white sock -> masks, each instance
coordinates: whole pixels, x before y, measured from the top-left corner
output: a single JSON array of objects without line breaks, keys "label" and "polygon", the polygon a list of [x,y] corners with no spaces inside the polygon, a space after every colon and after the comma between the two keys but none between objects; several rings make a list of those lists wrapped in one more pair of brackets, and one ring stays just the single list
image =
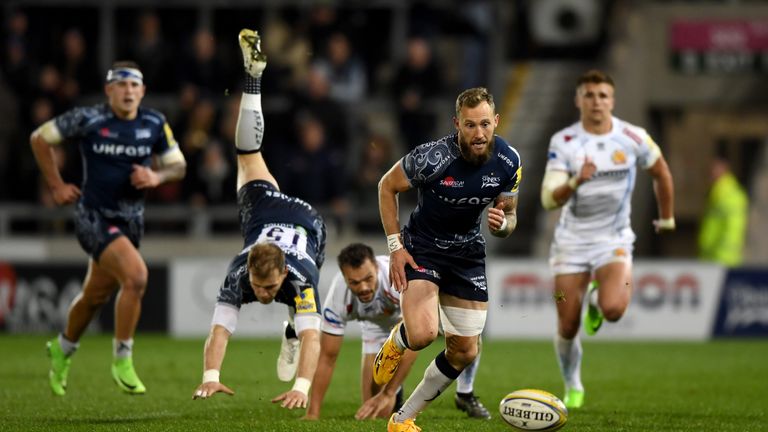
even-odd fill
[{"label": "white sock", "polygon": [[460,372],[452,367],[448,362],[443,351],[430,363],[426,369],[422,380],[401,408],[394,417],[394,422],[402,422],[408,419],[413,419],[444,391],[458,376]]},{"label": "white sock", "polygon": [[474,361],[464,369],[456,380],[457,384],[456,392],[458,393],[469,394],[473,393],[473,385],[475,377],[479,364],[480,356],[479,352]]},{"label": "white sock", "polygon": [[[599,289],[595,289],[589,293],[588,300],[589,304],[595,307],[599,307],[598,299],[598,295]],[[593,284],[597,282],[595,282],[590,282],[590,284]]]},{"label": "white sock", "polygon": [[64,355],[68,357],[75,353],[79,346],[79,342],[72,342],[67,339],[60,333],[58,337],[58,341],[62,350]]},{"label": "white sock", "polygon": [[555,338],[555,347],[560,368],[561,374],[565,382],[566,390],[574,389],[579,390],[583,390],[580,373],[582,355],[583,351],[581,346],[580,339],[578,335],[571,340],[563,338],[558,334]]},{"label": "white sock", "polygon": [[236,131],[235,142],[238,153],[254,153],[260,151],[264,133],[264,119],[261,106],[261,94],[253,94],[243,93],[241,97],[240,110],[236,127]]},{"label": "white sock", "polygon": [[132,356],[133,339],[121,340],[113,339],[113,354],[115,359],[127,358]]},{"label": "white sock", "polygon": [[405,323],[401,324],[399,329],[396,333],[395,331],[394,340],[395,344],[400,351],[402,353],[408,346],[407,342],[404,339],[402,334],[406,332],[402,329],[405,329]]}]

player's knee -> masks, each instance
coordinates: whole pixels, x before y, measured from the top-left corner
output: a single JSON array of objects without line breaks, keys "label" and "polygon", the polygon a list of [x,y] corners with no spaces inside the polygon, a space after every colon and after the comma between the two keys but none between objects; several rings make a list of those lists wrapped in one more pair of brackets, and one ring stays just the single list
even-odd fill
[{"label": "player's knee", "polygon": [[626,306],[619,304],[612,305],[608,305],[602,308],[601,309],[605,320],[611,322],[615,322],[619,320],[623,315],[626,309]]},{"label": "player's knee", "polygon": [[143,295],[147,285],[148,275],[145,269],[144,271],[137,271],[128,276],[123,282],[121,289],[125,291],[129,291],[139,295]]},{"label": "player's knee", "polygon": [[452,365],[461,365],[462,368],[467,366],[472,363],[477,356],[479,351],[477,345],[468,345],[452,346],[452,344],[448,344],[446,351],[446,357]]},{"label": "player's knee", "polygon": [[578,321],[561,321],[559,324],[559,333],[562,338],[567,339],[573,339],[578,334],[580,322]]},{"label": "player's knee", "polygon": [[438,333],[436,329],[423,329],[425,330],[416,331],[412,333],[408,331],[408,344],[411,350],[417,351],[426,347],[430,345],[437,337]]}]

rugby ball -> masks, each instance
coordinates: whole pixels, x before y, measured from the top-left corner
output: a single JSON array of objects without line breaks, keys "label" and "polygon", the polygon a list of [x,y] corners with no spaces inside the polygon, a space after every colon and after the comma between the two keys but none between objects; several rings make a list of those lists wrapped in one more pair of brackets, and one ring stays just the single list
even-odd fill
[{"label": "rugby ball", "polygon": [[502,419],[515,429],[525,431],[556,431],[563,427],[567,420],[568,412],[563,402],[553,394],[542,390],[532,389],[522,389],[508,394],[500,402],[499,409]]}]

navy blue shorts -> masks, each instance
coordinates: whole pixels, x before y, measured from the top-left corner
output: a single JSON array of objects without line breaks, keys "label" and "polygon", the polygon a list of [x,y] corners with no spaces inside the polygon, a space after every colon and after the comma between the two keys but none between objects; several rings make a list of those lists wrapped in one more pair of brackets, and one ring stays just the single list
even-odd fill
[{"label": "navy blue shorts", "polygon": [[143,217],[137,216],[129,220],[115,218],[111,219],[106,218],[97,210],[78,204],[75,211],[75,226],[77,238],[83,250],[98,262],[100,256],[111,242],[122,235],[126,236],[138,250],[144,231],[144,224]]},{"label": "navy blue shorts", "polygon": [[412,256],[419,267],[416,271],[408,265],[405,266],[406,279],[411,280],[427,280],[437,284],[441,293],[448,294],[463,299],[482,302],[488,302],[487,282],[485,271],[485,244],[481,242],[470,242],[460,247],[452,247],[448,249],[441,249],[431,240],[409,234],[407,230],[403,230],[402,235],[405,247]]},{"label": "navy blue shorts", "polygon": [[272,183],[262,180],[254,180],[242,186],[238,192],[239,215],[241,230],[245,245],[254,244],[266,224],[291,224],[298,225],[307,230],[309,242],[305,250],[315,262],[318,269],[322,266],[325,256],[326,228],[322,217],[312,206],[301,199],[283,194]]}]

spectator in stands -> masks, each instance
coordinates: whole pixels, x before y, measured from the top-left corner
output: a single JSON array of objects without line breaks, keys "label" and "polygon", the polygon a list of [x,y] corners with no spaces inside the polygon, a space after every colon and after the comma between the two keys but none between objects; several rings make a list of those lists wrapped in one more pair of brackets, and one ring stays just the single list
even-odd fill
[{"label": "spectator in stands", "polygon": [[225,85],[228,75],[227,69],[219,57],[216,47],[216,41],[214,36],[208,29],[199,29],[192,39],[191,51],[184,60],[180,62],[181,68],[178,73],[183,87],[191,87],[200,95],[212,94],[216,95],[223,94]]},{"label": "spectator in stands", "polygon": [[407,55],[404,63],[399,67],[393,82],[393,93],[396,98],[400,133],[409,150],[426,141],[434,132],[436,120],[435,114],[428,105],[429,100],[439,95],[442,88],[441,74],[433,59],[431,49],[427,40],[420,36],[410,36],[407,45]]},{"label": "spectator in stands", "polygon": [[289,27],[285,22],[279,19],[267,21],[264,32],[265,38],[263,42],[265,52],[269,53],[270,72],[263,76],[264,86],[274,90],[279,94],[289,94],[297,90],[305,80],[309,69],[310,51],[310,43],[301,32]]},{"label": "spectator in stands", "polygon": [[749,199],[745,191],[731,170],[730,162],[724,152],[720,152],[712,160],[710,170],[710,176],[713,183],[708,195],[706,209],[702,219],[698,238],[699,256],[703,260],[715,262],[731,267],[740,265],[743,260],[743,253],[749,210]]},{"label": "spectator in stands", "polygon": [[317,60],[316,66],[324,70],[330,84],[330,95],[332,99],[347,105],[361,102],[367,91],[367,79],[366,70],[362,62],[354,53],[347,35],[342,32],[335,32],[330,37],[325,51],[326,55]]},{"label": "spectator in stands", "polygon": [[345,194],[346,190],[346,180],[342,153],[328,148],[326,142],[325,128],[322,122],[309,114],[305,114],[299,117],[297,124],[297,129],[299,148],[287,155],[288,162],[280,174],[279,181],[286,194],[300,198],[308,202],[330,218],[335,219],[338,226],[343,223],[349,210]]},{"label": "spectator in stands", "polygon": [[128,57],[134,58],[141,67],[146,81],[153,90],[161,92],[171,91],[175,89],[174,75],[168,72],[173,66],[173,55],[174,51],[165,40],[162,33],[162,26],[160,18],[156,12],[148,10],[142,13],[138,19],[136,35],[129,47]]},{"label": "spectator in stands", "polygon": [[97,70],[94,53],[89,53],[85,38],[80,30],[76,28],[71,28],[65,32],[62,38],[62,51],[56,63],[57,68],[61,74],[63,82],[61,92],[67,104],[71,106],[80,95],[97,91],[99,87],[94,84],[100,81],[97,76]]},{"label": "spectator in stands", "polygon": [[376,193],[379,181],[383,175],[394,163],[392,141],[386,136],[382,134],[372,133],[364,144],[360,156],[360,160],[355,173],[350,182],[353,195],[352,207],[356,209],[355,223],[359,231],[380,234],[382,229],[381,223],[378,213],[378,197]]},{"label": "spectator in stands", "polygon": [[348,123],[345,109],[341,104],[330,97],[330,83],[325,69],[312,65],[307,75],[307,80],[302,91],[295,96],[292,110],[296,115],[293,120],[293,124],[298,124],[300,116],[308,114],[312,117],[320,120],[325,130],[326,143],[329,148],[344,151],[349,147],[349,134]]}]

